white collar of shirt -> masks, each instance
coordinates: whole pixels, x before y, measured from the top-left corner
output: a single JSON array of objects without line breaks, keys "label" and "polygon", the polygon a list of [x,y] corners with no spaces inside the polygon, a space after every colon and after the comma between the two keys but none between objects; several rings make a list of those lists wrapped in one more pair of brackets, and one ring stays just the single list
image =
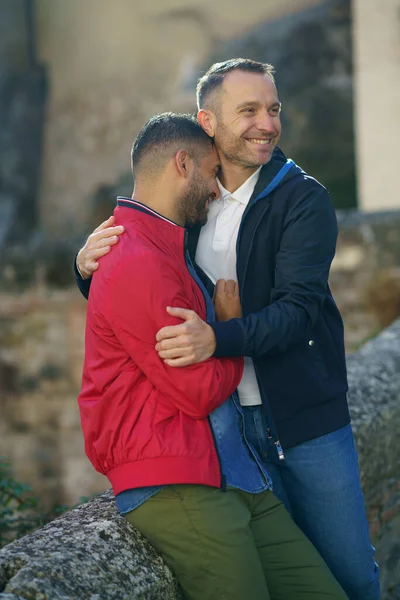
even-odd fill
[{"label": "white collar of shirt", "polygon": [[258,170],[251,175],[236,191],[232,193],[227,190],[223,186],[217,178],[218,186],[221,194],[220,199],[224,201],[231,198],[243,204],[247,205],[253,192],[258,180],[261,169],[261,165]]}]

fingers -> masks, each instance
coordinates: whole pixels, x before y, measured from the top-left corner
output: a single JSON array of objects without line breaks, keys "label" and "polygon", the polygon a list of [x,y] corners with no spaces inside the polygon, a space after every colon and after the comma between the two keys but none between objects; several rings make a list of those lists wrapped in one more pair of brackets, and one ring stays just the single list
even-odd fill
[{"label": "fingers", "polygon": [[99,248],[93,248],[87,251],[87,254],[86,259],[88,263],[88,264],[92,261],[97,261],[98,258],[100,258],[105,255],[111,250],[111,246],[110,245],[106,245]]},{"label": "fingers", "polygon": [[157,332],[156,337],[157,342],[161,342],[164,340],[172,338],[178,338],[186,333],[186,329],[184,324],[179,325],[167,326],[161,329]]},{"label": "fingers", "polygon": [[197,315],[193,310],[176,307],[170,307],[168,306],[166,310],[167,310],[168,314],[175,317],[183,319],[184,321],[188,321],[198,316]]},{"label": "fingers", "polygon": [[227,294],[231,295],[235,295],[235,290],[237,286],[236,282],[233,280],[227,280],[226,283],[225,290]]},{"label": "fingers", "polygon": [[234,280],[230,279],[229,280],[219,279],[216,283],[214,292],[214,296],[219,295],[227,294],[236,296],[239,295],[238,283]]},{"label": "fingers", "polygon": [[91,246],[91,247],[88,246],[80,251],[81,257],[78,254],[78,259],[82,262],[84,262],[86,267],[89,267],[89,263],[93,261],[97,261],[97,259],[103,256],[109,252],[111,248],[110,244],[106,245],[102,244],[102,245]]},{"label": "fingers", "polygon": [[[85,263],[85,268],[89,270],[89,261],[96,260],[108,253],[113,245],[117,244],[119,240],[118,236],[124,231],[124,227],[120,226],[99,231],[90,235],[84,247],[81,251],[83,254],[82,258]],[[118,235],[113,234],[117,232]]]},{"label": "fingers", "polygon": [[94,261],[92,261],[88,263],[88,267],[89,267],[91,272],[92,272],[96,271],[99,267],[99,263]]},{"label": "fingers", "polygon": [[223,279],[218,279],[215,286],[214,295],[217,295],[225,292],[226,285],[226,281]]},{"label": "fingers", "polygon": [[[114,236],[118,236],[124,232],[124,226],[114,226],[115,218],[112,214],[108,219],[100,224],[93,232],[88,239],[97,240]],[[118,237],[114,242],[118,241]]]},{"label": "fingers", "polygon": [[187,357],[175,359],[165,360],[165,362],[168,366],[173,367],[183,367],[191,365],[196,363],[196,360],[195,360],[192,355],[191,357]]},{"label": "fingers", "polygon": [[98,231],[93,232],[88,238],[88,242],[96,242],[103,240],[108,240],[111,238],[116,238],[114,242],[115,244],[118,240],[118,236],[124,232],[124,226],[114,226],[116,227],[111,227]]},{"label": "fingers", "polygon": [[113,236],[111,237],[103,237],[96,240],[92,240],[92,244],[91,245],[92,247],[98,249],[103,248],[107,246],[115,245],[118,241],[118,236]]},{"label": "fingers", "polygon": [[93,233],[103,230],[109,227],[112,227],[115,221],[115,218],[112,214],[107,220],[103,222],[95,229]]},{"label": "fingers", "polygon": [[124,232],[124,226],[114,226],[115,219],[112,214],[107,220],[100,224],[88,238],[83,248],[78,252],[77,259],[77,265],[80,273],[84,279],[90,277],[94,271],[98,269],[99,265],[96,261],[109,252],[112,246],[119,242],[118,236]]},{"label": "fingers", "polygon": [[[162,351],[170,351],[171,349],[181,351],[189,346],[189,339],[187,335],[183,334],[177,337],[175,336],[167,338],[157,342],[155,349],[159,353]],[[166,358],[170,358],[173,356],[166,356]]]},{"label": "fingers", "polygon": [[[187,332],[186,327],[184,323],[177,325],[167,326],[161,329],[157,332],[156,337],[157,342],[160,342],[166,339],[173,338],[177,338],[186,334]],[[197,317],[197,315],[193,310],[176,307],[169,307],[169,305],[166,309],[169,315],[182,319],[186,322],[193,319]]]},{"label": "fingers", "polygon": [[186,358],[189,360],[194,360],[195,357],[190,347],[184,348],[178,348],[174,348],[169,350],[159,351],[158,352],[159,357],[164,360],[169,360],[173,359]]}]

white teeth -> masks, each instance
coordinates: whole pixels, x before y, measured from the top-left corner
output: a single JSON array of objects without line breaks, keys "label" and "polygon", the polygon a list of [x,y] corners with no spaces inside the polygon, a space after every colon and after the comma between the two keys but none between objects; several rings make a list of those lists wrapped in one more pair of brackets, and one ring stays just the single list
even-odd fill
[{"label": "white teeth", "polygon": [[271,143],[272,140],[262,140],[254,138],[252,138],[248,140],[250,141],[248,142],[252,142],[254,144],[260,144],[260,146],[266,146],[266,145]]},{"label": "white teeth", "polygon": [[271,141],[272,140],[260,139],[249,139],[250,142],[255,143],[262,145],[266,145],[270,143]]}]

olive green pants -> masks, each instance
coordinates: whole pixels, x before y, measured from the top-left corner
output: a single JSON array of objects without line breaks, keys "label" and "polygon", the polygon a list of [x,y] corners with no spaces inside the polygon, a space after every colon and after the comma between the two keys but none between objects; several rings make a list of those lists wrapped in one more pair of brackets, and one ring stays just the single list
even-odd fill
[{"label": "olive green pants", "polygon": [[269,491],[257,494],[251,494],[232,489],[225,492],[215,488],[195,485],[172,485],[165,488],[140,506],[126,515],[129,522],[143,534],[163,557],[177,577],[188,600],[346,600],[346,596],[311,543],[293,521],[281,502]]}]

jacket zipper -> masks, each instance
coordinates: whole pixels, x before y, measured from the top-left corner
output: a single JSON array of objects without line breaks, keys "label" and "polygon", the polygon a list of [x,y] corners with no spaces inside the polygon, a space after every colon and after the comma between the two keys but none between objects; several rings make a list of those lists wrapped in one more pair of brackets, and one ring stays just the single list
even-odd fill
[{"label": "jacket zipper", "polygon": [[[262,398],[262,402],[266,415],[268,427],[267,431],[269,439],[274,439],[274,444],[276,448],[279,460],[284,460],[284,452],[279,440],[279,435],[270,410],[267,400]],[[243,274],[242,283],[239,287],[240,297],[242,297],[247,268],[249,262],[251,249],[256,232],[258,228],[258,224],[253,233],[249,251],[246,260]],[[242,219],[239,229],[236,248],[237,259],[238,258],[241,232],[244,221],[253,206],[255,203],[248,205]],[[269,209],[269,203],[262,216],[263,217]],[[256,379],[259,386],[259,379]]]},{"label": "jacket zipper", "polygon": [[[280,443],[279,440],[274,441],[277,451],[279,460],[284,460],[284,453]],[[271,429],[268,426],[267,431],[268,435],[268,439],[273,439],[273,437]]]},{"label": "jacket zipper", "polygon": [[[220,489],[224,492],[228,491],[227,490],[226,476],[222,473],[222,465],[221,460],[216,441],[215,434],[212,427],[211,421],[209,415],[207,418],[212,436],[215,450],[218,461],[219,468],[220,474]],[[190,276],[194,281],[199,289],[203,297],[205,306],[207,313],[207,304],[205,296],[203,291],[201,287],[198,283],[192,276],[189,270],[188,265],[188,259],[190,262],[190,266],[195,270],[193,265],[191,261],[189,253],[187,249],[187,243],[188,233],[185,229],[184,244],[184,259],[185,265]]]}]

